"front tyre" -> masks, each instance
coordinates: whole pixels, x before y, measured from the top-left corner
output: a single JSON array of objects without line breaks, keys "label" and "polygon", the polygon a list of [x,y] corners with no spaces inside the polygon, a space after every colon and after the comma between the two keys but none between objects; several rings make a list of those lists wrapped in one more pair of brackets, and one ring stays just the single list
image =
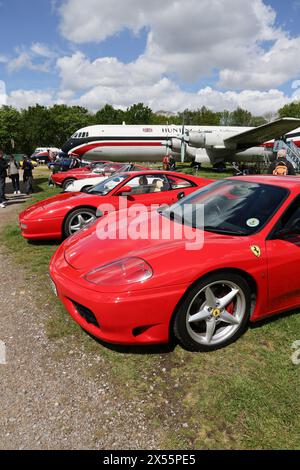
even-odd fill
[{"label": "front tyre", "polygon": [[75,179],[69,178],[65,180],[64,180],[62,184],[62,188],[64,192],[69,185],[74,183]]},{"label": "front tyre", "polygon": [[66,237],[72,235],[80,230],[88,224],[96,220],[96,210],[89,208],[79,208],[69,213],[65,220],[63,228],[63,236]]},{"label": "front tyre", "polygon": [[209,275],[198,281],[183,300],[177,312],[174,322],[174,334],[186,349],[193,351],[209,351],[221,348],[233,342],[242,335],[246,328],[250,317],[251,299],[251,292],[249,286],[242,276],[234,273],[227,272]]}]

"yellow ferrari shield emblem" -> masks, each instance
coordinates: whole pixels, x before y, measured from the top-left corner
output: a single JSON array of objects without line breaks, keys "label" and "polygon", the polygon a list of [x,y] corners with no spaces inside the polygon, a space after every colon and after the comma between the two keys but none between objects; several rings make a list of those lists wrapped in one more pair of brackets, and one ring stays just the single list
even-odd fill
[{"label": "yellow ferrari shield emblem", "polygon": [[259,247],[260,246],[254,245],[253,244],[250,248],[253,253],[256,257],[260,257],[261,255],[261,251]]}]

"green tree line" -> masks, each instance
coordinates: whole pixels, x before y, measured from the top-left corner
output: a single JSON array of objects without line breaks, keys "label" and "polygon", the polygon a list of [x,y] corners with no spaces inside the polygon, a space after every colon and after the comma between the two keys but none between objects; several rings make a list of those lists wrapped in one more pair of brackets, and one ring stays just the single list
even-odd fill
[{"label": "green tree line", "polygon": [[167,124],[205,125],[256,126],[261,125],[276,117],[283,117],[287,116],[300,118],[300,102],[295,102],[284,106],[272,115],[258,116],[253,116],[249,111],[239,108],[231,112],[227,110],[220,112],[215,112],[203,106],[196,110],[187,110],[174,114],[167,114],[162,111],[154,113],[150,108],[142,103],[135,104],[125,110],[116,109],[108,104],[95,113],[89,112],[86,108],[78,106],[56,105],[48,108],[37,104],[27,109],[18,110],[10,106],[0,106],[0,145],[6,152],[23,153],[31,153],[37,147],[55,146],[60,148],[67,139],[78,129],[93,124],[133,124]]}]

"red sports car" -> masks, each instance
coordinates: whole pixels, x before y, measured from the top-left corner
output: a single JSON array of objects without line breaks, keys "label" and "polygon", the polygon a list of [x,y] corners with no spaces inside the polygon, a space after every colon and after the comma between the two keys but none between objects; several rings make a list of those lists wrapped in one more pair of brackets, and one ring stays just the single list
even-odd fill
[{"label": "red sports car", "polygon": [[128,206],[139,203],[149,206],[153,204],[171,204],[175,202],[178,196],[186,195],[202,186],[209,184],[212,180],[179,173],[147,170],[138,172],[116,173],[84,193],[72,192],[59,194],[37,203],[24,210],[19,216],[21,230],[23,237],[30,239],[59,239],[73,234],[87,224],[91,222],[104,213],[109,212],[109,208],[102,210],[100,206],[104,204],[110,205],[111,210],[119,210],[125,199]]},{"label": "red sports car", "polygon": [[[54,289],[76,322],[93,335],[107,342],[129,344],[165,343],[174,335],[189,350],[211,350],[222,347],[234,341],[245,331],[249,320],[253,322],[285,310],[300,308],[300,186],[298,177],[244,176],[215,182],[191,194],[164,211],[148,212],[148,218],[159,227],[162,220],[169,222],[171,228],[185,227],[185,234],[180,241],[171,234],[168,240],[164,239],[160,228],[155,238],[142,239],[99,239],[97,227],[100,221],[66,240],[51,259],[50,270]],[[187,249],[187,241],[192,233],[203,236],[203,246],[196,250]],[[199,224],[197,214],[204,210],[203,223]],[[122,212],[116,213],[122,221],[126,214]],[[127,219],[127,224],[134,224],[134,219]],[[184,217],[179,213],[184,208]]]},{"label": "red sports car", "polygon": [[62,187],[64,191],[68,185],[74,181],[80,179],[91,178],[101,176],[109,176],[116,172],[135,171],[146,170],[148,169],[139,165],[123,163],[117,163],[102,161],[104,162],[95,162],[86,167],[77,168],[64,172],[56,173],[52,175],[52,179],[55,184]]}]

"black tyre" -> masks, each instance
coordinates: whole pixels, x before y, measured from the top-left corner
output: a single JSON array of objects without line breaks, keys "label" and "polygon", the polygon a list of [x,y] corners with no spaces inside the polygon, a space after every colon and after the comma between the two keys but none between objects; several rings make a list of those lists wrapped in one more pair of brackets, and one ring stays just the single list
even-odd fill
[{"label": "black tyre", "polygon": [[73,179],[71,178],[67,178],[69,179],[64,180],[62,184],[62,189],[65,191],[68,185],[74,182],[75,181],[74,177]]},{"label": "black tyre", "polygon": [[96,210],[91,208],[86,208],[82,207],[75,210],[69,213],[64,222],[63,229],[63,237],[67,237],[75,233],[80,230],[88,224],[92,222],[96,219]]},{"label": "black tyre", "polygon": [[242,335],[247,327],[249,319],[251,306],[251,292],[249,286],[242,276],[229,272],[223,272],[209,275],[204,278],[199,280],[183,299],[177,311],[173,326],[175,335],[185,348],[192,351],[209,351],[221,348],[233,342]]}]

